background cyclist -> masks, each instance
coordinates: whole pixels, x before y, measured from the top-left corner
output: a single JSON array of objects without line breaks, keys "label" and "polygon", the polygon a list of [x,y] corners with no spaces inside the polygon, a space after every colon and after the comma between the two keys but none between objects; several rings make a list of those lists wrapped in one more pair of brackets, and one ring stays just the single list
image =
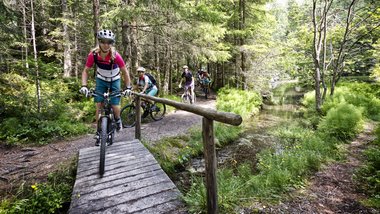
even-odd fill
[{"label": "background cyclist", "polygon": [[194,88],[194,78],[191,71],[189,70],[187,65],[184,65],[183,68],[183,72],[181,76],[181,80],[179,84],[179,88],[182,88],[182,83],[184,79],[185,81],[184,89],[186,93],[187,90],[190,90],[191,98],[191,103],[194,103],[194,95],[195,97]]},{"label": "background cyclist", "polygon": [[[137,85],[141,91],[141,93],[148,94],[146,95],[154,96],[157,94],[158,90],[157,86],[155,85],[145,73],[146,69],[143,67],[138,67],[137,71],[139,76],[139,77],[137,81]],[[152,109],[153,111],[155,107],[155,106],[153,104]],[[150,101],[146,100],[144,101],[148,102]]]},{"label": "background cyclist", "polygon": [[201,68],[199,72],[199,76],[200,82],[202,85],[208,85],[211,81],[209,74],[204,68]]}]

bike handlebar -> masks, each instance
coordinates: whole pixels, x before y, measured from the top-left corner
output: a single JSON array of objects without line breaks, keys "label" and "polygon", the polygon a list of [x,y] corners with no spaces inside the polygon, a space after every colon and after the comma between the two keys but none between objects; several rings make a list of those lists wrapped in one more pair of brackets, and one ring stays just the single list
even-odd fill
[{"label": "bike handlebar", "polygon": [[121,91],[111,92],[110,94],[107,92],[103,93],[103,94],[99,92],[98,92],[94,89],[90,89],[89,92],[86,97],[96,97],[109,98],[125,96],[125,92]]}]

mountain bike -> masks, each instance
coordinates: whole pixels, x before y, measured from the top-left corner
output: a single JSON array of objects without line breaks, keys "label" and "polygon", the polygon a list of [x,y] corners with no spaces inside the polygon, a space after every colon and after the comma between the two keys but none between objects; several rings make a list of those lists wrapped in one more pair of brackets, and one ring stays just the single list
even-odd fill
[{"label": "mountain bike", "polygon": [[[156,121],[161,120],[164,116],[166,112],[166,106],[164,103],[156,102],[152,103],[147,101],[142,100],[141,103],[142,112],[141,119],[146,118],[149,114],[153,120]],[[123,107],[121,111],[121,115],[122,123],[124,128],[129,128],[135,126],[136,122],[136,105],[134,97],[132,97],[132,102]]]},{"label": "mountain bike", "polygon": [[204,92],[205,96],[205,99],[208,99],[208,97],[210,90],[210,80],[208,79],[204,79],[206,80],[201,80],[201,84],[200,85],[202,92]]},{"label": "mountain bike", "polygon": [[190,87],[188,87],[184,86],[183,89],[184,87],[184,92],[181,96],[181,99],[183,103],[186,103],[191,104],[195,103],[196,99],[195,93],[194,95],[194,99],[192,99],[192,95],[190,93]]},{"label": "mountain bike", "polygon": [[106,92],[102,94],[92,89],[89,93],[88,97],[101,97],[104,99],[103,104],[99,112],[99,117],[97,126],[98,128],[99,139],[100,147],[100,152],[99,173],[102,177],[105,171],[105,162],[106,146],[112,146],[116,128],[116,124],[112,107],[110,103],[111,99],[115,97],[121,97],[122,95],[121,91],[115,92]]}]

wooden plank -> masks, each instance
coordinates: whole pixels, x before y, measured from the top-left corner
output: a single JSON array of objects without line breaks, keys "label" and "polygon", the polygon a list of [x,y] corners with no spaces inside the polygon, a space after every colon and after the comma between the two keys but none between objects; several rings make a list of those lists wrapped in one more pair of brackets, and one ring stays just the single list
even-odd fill
[{"label": "wooden plank", "polygon": [[[160,169],[160,168],[157,164],[151,163],[142,163],[144,164],[136,165],[132,165],[128,167],[123,168],[123,170],[113,171],[112,174],[99,178],[97,177],[99,176],[89,176],[78,178],[76,180],[76,185],[78,182],[78,184],[86,182],[90,182],[89,185],[100,182],[106,182],[115,178],[117,178],[120,176],[126,176],[124,177],[133,176],[142,173],[143,173],[148,170],[153,170]],[[93,182],[95,183],[90,183]]]},{"label": "wooden plank", "polygon": [[[125,150],[129,150],[145,148],[141,143],[131,143],[117,142],[110,146],[107,146],[106,150],[109,151],[111,151],[113,153],[117,153]],[[99,155],[99,153],[100,147],[94,146],[95,147],[90,147],[90,149],[82,150],[81,148],[80,152],[80,156],[79,160],[81,161],[86,159],[89,158],[98,157]]]},{"label": "wooden plank", "polygon": [[187,210],[181,202],[177,199],[176,200],[170,201],[165,202],[159,205],[153,206],[155,207],[150,207],[146,209],[133,212],[135,214],[162,214],[166,213],[175,214],[187,214],[188,212]]},{"label": "wooden plank", "polygon": [[103,177],[98,176],[98,168],[99,152],[99,148],[90,148],[79,152],[80,157],[78,163],[77,176],[72,195],[72,200],[69,213],[131,213],[135,212],[140,213],[166,213],[178,210],[184,206],[179,197],[180,193],[174,184],[157,163],[152,154],[138,141],[124,143],[115,143],[113,149],[107,149],[106,160],[106,170]]},{"label": "wooden plank", "polygon": [[[155,161],[153,157],[151,155],[147,154],[145,155],[144,155],[140,158],[125,162],[109,165],[107,164],[107,160],[106,158],[105,175],[102,176],[107,176],[107,174],[112,173],[117,173],[117,172],[125,170],[125,169],[122,168],[129,165],[139,164],[142,162],[153,162]],[[77,174],[78,179],[79,178],[94,175],[98,174],[98,167],[83,171],[79,173],[81,174]]]},{"label": "wooden plank", "polygon": [[[161,192],[175,189],[176,188],[170,180],[169,182],[161,183],[156,184],[145,187],[138,189],[132,190],[129,192],[125,192],[115,195],[110,196],[106,198],[102,198],[95,200],[88,201],[85,203],[79,205],[81,206],[73,206],[71,213],[91,213],[97,211],[104,211],[111,207],[113,207],[122,204],[126,204],[151,195]],[[154,203],[154,201],[151,202]]]},{"label": "wooden plank", "polygon": [[[131,154],[119,155],[114,156],[108,155],[108,151],[106,154],[106,159],[107,165],[111,165],[117,163],[134,160],[135,159],[139,159],[147,155],[146,153]],[[96,159],[92,159],[85,162],[80,163],[80,164],[77,171],[80,173],[80,172],[84,171],[98,167],[99,163],[99,157]]]},{"label": "wooden plank", "polygon": [[[164,173],[160,173],[153,176],[145,177],[140,179],[128,182],[112,182],[102,183],[91,187],[91,189],[84,189],[80,192],[77,193],[81,195],[75,202],[74,206],[79,206],[88,203],[88,201],[95,201],[105,199],[109,199],[110,197],[114,197],[124,193],[134,191],[145,187],[154,185],[161,184],[168,181],[166,176]],[[129,200],[135,200],[134,196]]]},{"label": "wooden plank", "polygon": [[[134,140],[130,141],[124,141],[120,142],[116,142],[112,145],[108,147],[110,148],[114,148],[117,149],[118,147],[122,147],[126,145],[135,145],[140,146],[141,143],[137,140]],[[94,146],[92,147],[84,148],[79,151],[83,154],[90,153],[94,152],[94,150],[99,150],[99,148],[98,146]]]},{"label": "wooden plank", "polygon": [[123,179],[127,182],[142,178],[145,174],[154,173],[155,171],[160,170],[160,167],[156,165],[149,165],[141,168],[120,173],[111,175],[106,177],[102,177],[101,179],[87,179],[90,177],[85,177],[84,179],[78,180],[76,182],[75,186],[78,190],[87,186],[94,186],[99,184],[108,182],[112,182],[116,180]]},{"label": "wooden plank", "polygon": [[[179,192],[175,190],[170,190],[162,192],[157,194],[151,195],[147,197],[128,203],[121,204],[113,207],[108,208],[106,213],[136,213],[147,214],[152,213],[150,214],[169,213],[175,213],[180,210],[181,206],[184,206],[178,201]],[[104,213],[104,211],[99,212],[94,213]]]}]

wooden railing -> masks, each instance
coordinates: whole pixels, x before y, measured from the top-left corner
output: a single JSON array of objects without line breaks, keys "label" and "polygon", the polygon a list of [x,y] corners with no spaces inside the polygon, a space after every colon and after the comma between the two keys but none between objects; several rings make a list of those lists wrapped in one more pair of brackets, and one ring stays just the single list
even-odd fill
[{"label": "wooden railing", "polygon": [[203,116],[202,123],[202,132],[204,149],[206,190],[207,190],[207,213],[212,214],[218,213],[217,196],[217,185],[216,174],[217,166],[215,146],[214,135],[214,120],[224,123],[237,126],[242,123],[242,116],[232,113],[224,112],[220,112],[213,109],[198,106],[177,102],[172,100],[154,97],[143,94],[131,92],[135,95],[136,113],[135,138],[141,140],[141,98],[150,100],[172,106],[178,109],[194,113],[195,114]]}]

